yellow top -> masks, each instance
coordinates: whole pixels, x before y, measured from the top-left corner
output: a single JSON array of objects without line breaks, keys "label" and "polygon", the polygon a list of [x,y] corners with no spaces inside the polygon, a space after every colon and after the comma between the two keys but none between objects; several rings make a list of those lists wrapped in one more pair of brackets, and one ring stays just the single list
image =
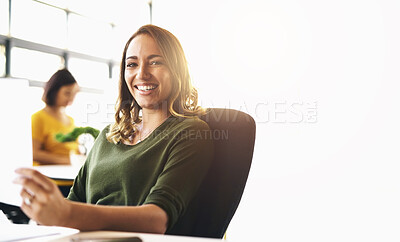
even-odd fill
[{"label": "yellow top", "polygon": [[71,150],[78,151],[78,142],[69,142],[61,143],[56,140],[54,136],[58,133],[62,133],[65,134],[71,132],[75,127],[74,120],[69,115],[68,117],[70,120],[70,124],[66,125],[61,122],[51,115],[44,110],[40,110],[32,115],[31,119],[32,123],[32,139],[39,141],[43,144],[44,150],[55,154],[64,155],[69,155]]}]

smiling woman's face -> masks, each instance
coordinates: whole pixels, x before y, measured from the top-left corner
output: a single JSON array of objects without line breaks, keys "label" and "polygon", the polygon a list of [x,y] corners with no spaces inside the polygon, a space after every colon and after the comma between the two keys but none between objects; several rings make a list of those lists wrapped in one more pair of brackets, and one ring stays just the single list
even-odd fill
[{"label": "smiling woman's face", "polygon": [[141,34],[134,38],[129,45],[126,52],[125,67],[125,80],[130,92],[136,101],[143,110],[148,109],[160,109],[163,107],[167,107],[167,103],[171,90],[171,73],[166,65],[165,60],[161,53],[157,44],[152,37],[146,34]]}]

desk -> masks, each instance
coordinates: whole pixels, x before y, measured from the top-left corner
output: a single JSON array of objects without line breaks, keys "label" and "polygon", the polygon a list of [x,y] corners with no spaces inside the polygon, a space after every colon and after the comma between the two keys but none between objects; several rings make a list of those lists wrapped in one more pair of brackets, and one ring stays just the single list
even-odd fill
[{"label": "desk", "polygon": [[[47,236],[43,236],[32,239],[25,239],[22,241],[33,242],[42,242],[46,241],[63,242],[79,241],[79,239],[110,238],[120,238],[137,236],[142,239],[143,242],[211,242],[222,241],[219,239],[204,238],[181,236],[162,235],[138,233],[107,231],[84,232],[72,231],[66,228],[64,229],[58,230],[53,227],[39,226],[41,234],[51,234]],[[45,175],[55,180],[63,180],[72,182],[79,171],[80,167],[65,165],[43,165],[43,166],[32,167]],[[14,225],[10,225],[10,232],[11,228],[16,229],[23,234],[24,227],[31,230],[33,229],[29,225]],[[48,228],[48,232],[42,232]],[[3,230],[5,225],[1,225]],[[86,242],[90,240],[82,240]]]},{"label": "desk", "polygon": [[60,189],[60,190],[65,197],[68,195],[70,188],[73,184],[73,182],[78,173],[80,169],[80,166],[72,165],[43,165],[39,166],[34,166],[33,168],[48,177],[51,178]]},{"label": "desk", "polygon": [[78,173],[80,168],[79,166],[65,165],[43,165],[39,166],[34,166],[33,168],[38,171],[50,178],[56,180],[58,180],[73,181]]},{"label": "desk", "polygon": [[86,242],[91,241],[96,241],[91,239],[99,238],[103,239],[112,238],[122,238],[138,236],[143,242],[217,242],[217,241],[221,242],[223,240],[217,239],[205,238],[193,237],[181,236],[163,235],[140,233],[126,232],[104,231],[95,231],[93,232],[81,232],[73,234],[65,235],[55,235],[43,237],[38,238],[29,240],[23,240],[29,242],[41,242],[48,241],[59,242],[63,242],[80,241],[79,239]]}]

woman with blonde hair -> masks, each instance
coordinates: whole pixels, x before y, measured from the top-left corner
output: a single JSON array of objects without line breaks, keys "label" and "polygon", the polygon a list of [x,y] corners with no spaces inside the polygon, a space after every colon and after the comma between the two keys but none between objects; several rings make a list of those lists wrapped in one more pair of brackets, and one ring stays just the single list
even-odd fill
[{"label": "woman with blonde hair", "polygon": [[197,104],[197,91],[191,86],[187,64],[182,47],[176,37],[166,30],[153,25],[144,25],[128,41],[124,49],[120,72],[119,95],[116,107],[115,122],[103,130],[96,140],[94,145],[78,175],[67,199],[63,198],[55,185],[46,177],[34,170],[22,168],[16,171],[21,175],[15,182],[24,185],[21,194],[23,199],[22,210],[31,218],[44,225],[55,225],[87,230],[114,230],[159,233],[170,233],[183,214],[194,196],[208,169],[213,155],[213,143],[208,136],[202,135],[209,131],[208,125],[197,117],[205,112]]}]

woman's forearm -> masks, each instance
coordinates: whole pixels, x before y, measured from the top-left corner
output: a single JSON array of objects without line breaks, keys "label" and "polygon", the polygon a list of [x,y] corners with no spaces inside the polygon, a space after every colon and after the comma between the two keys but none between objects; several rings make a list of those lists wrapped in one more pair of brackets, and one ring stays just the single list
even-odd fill
[{"label": "woman's forearm", "polygon": [[94,205],[68,201],[69,205],[67,216],[61,225],[64,226],[74,228],[85,231],[98,230],[112,230],[138,232],[157,233],[162,234],[166,232],[168,219],[164,210],[155,205],[151,204],[139,206],[116,206]]},{"label": "woman's forearm", "polygon": [[70,160],[69,156],[65,155],[59,155],[51,153],[46,151],[40,150],[34,150],[33,153],[33,160],[41,164],[70,164]]},{"label": "woman's forearm", "polygon": [[44,165],[49,164],[70,164],[70,160],[69,155],[58,155],[47,151],[43,149],[44,144],[39,141],[35,139],[32,139],[33,155],[33,160],[39,163]]}]

